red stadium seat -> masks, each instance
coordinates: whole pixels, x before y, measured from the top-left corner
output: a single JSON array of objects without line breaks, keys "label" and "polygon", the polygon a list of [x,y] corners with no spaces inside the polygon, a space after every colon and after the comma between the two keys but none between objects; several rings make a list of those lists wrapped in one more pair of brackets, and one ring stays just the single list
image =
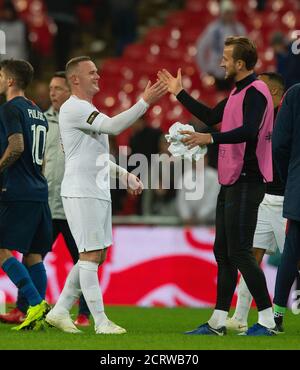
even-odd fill
[{"label": "red stadium seat", "polygon": [[157,27],[150,29],[145,38],[145,42],[160,45],[169,44],[173,42],[171,41],[177,41],[181,38],[182,34],[180,30],[178,28],[174,27],[169,27],[166,26],[162,27]]},{"label": "red stadium seat", "polygon": [[119,76],[120,76],[125,79],[130,80],[133,78],[137,67],[137,63],[135,60],[123,58],[108,58],[110,59],[106,59],[99,71],[100,75],[103,74],[106,78],[108,75]]},{"label": "red stadium seat", "polygon": [[191,44],[196,44],[197,41],[201,34],[201,28],[197,25],[193,25],[188,27],[187,27],[182,34],[182,38],[183,42]]},{"label": "red stadium seat", "polygon": [[156,55],[151,52],[151,49],[149,44],[145,43],[140,43],[136,44],[131,44],[126,47],[123,54],[123,57],[129,59],[138,61],[139,63],[142,61],[150,63],[156,58]]},{"label": "red stadium seat", "polygon": [[187,10],[195,12],[208,11],[206,7],[206,6],[205,2],[197,0],[186,0],[186,7],[185,7]]},{"label": "red stadium seat", "polygon": [[116,142],[119,147],[122,146],[128,146],[129,144],[130,138],[132,134],[131,128],[128,128],[128,129],[124,131],[118,135],[116,137]]},{"label": "red stadium seat", "polygon": [[203,13],[203,12],[181,11],[177,11],[179,12],[175,12],[171,13],[167,19],[167,25],[174,27],[176,27],[182,30],[191,25],[199,25],[199,30],[201,31],[205,28],[207,24],[211,22],[215,17],[208,12]]},{"label": "red stadium seat", "polygon": [[167,96],[165,96],[155,104],[149,108],[147,112],[146,113],[146,119],[149,123],[152,126],[157,128],[162,126],[164,121],[166,120],[166,117],[167,113],[171,107],[171,103]]},{"label": "red stadium seat", "polygon": [[99,110],[106,114],[107,114],[111,115],[112,111],[118,106],[119,106],[120,102],[118,95],[120,90],[117,88],[111,87],[110,91],[106,86],[106,88],[102,90],[94,96],[93,103]]},{"label": "red stadium seat", "polygon": [[296,11],[297,9],[297,2],[293,0],[292,1],[288,0],[275,0],[271,2],[270,1],[269,7],[272,11],[277,12],[281,14],[285,13],[288,11],[292,10]]},{"label": "red stadium seat", "polygon": [[141,77],[146,77],[154,82],[156,81],[157,77],[157,72],[162,69],[164,68],[168,70],[169,70],[169,72],[173,74],[177,71],[177,68],[181,66],[179,62],[170,61],[170,59],[164,58],[163,57],[159,60],[158,60],[153,63],[145,63],[140,65],[139,68],[139,72]]}]

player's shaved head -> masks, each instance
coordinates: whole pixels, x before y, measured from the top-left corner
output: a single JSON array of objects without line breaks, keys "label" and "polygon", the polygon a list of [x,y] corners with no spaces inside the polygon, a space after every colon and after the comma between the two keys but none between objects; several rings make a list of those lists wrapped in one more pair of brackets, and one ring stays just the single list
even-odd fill
[{"label": "player's shaved head", "polygon": [[82,56],[71,59],[67,64],[66,67],[66,72],[67,82],[69,86],[72,93],[73,94],[84,99],[91,100],[94,95],[99,91],[99,87],[98,82],[100,77],[96,66],[92,59],[88,56]]},{"label": "player's shaved head", "polygon": [[66,76],[69,81],[70,76],[75,72],[78,67],[78,66],[81,62],[90,61],[91,61],[91,58],[88,56],[81,56],[73,58],[67,62],[66,67]]},{"label": "player's shaved head", "polygon": [[264,72],[258,75],[258,79],[259,79],[266,83],[270,91],[273,101],[275,109],[279,105],[285,90],[285,82],[283,78],[280,74],[273,72]]},{"label": "player's shaved head", "polygon": [[278,86],[282,91],[283,92],[285,88],[285,83],[284,79],[280,74],[273,72],[263,72],[259,74],[258,77],[266,82],[266,80],[271,84]]}]

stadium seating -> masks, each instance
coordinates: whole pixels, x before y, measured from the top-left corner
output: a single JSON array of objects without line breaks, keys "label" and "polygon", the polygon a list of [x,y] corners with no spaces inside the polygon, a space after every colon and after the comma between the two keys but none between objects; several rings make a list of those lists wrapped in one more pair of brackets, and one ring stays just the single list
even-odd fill
[{"label": "stadium seating", "polygon": [[[178,67],[182,68],[184,86],[198,99],[205,101],[208,105],[213,106],[224,98],[224,94],[216,91],[213,78],[203,75],[195,62],[196,48],[196,42],[207,25],[217,17],[219,13],[218,1],[212,0],[205,2],[201,0],[187,0],[185,9],[173,12],[167,16],[164,26],[150,28],[141,42],[127,46],[121,58],[112,58],[105,61],[100,72],[106,78],[100,80],[103,90],[95,98],[95,104],[100,106],[105,112],[112,113],[120,110],[136,100],[140,96],[149,78],[155,83],[157,71],[163,68],[168,69],[172,74],[176,74]],[[275,30],[287,33],[296,27],[300,28],[300,20],[296,0],[276,0],[268,2],[265,10],[259,12],[255,10],[255,2],[248,0],[235,0],[238,19],[245,24],[251,38],[256,42],[259,54],[259,60],[257,66],[257,72],[274,70],[274,54],[270,46],[270,39]],[[146,118],[152,127],[159,127],[164,131],[168,130],[171,124],[177,120],[188,122],[192,116],[173,98],[165,97],[147,111]],[[129,137],[130,131],[121,140],[124,144],[124,139]],[[110,86],[113,80],[114,91]]]}]

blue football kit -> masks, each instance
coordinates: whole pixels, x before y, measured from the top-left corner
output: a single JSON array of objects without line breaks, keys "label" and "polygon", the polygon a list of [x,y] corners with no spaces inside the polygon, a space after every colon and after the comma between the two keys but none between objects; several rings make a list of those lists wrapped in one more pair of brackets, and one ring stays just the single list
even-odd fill
[{"label": "blue football kit", "polygon": [[52,239],[52,226],[51,213],[48,204],[48,188],[46,179],[42,173],[42,167],[48,128],[48,123],[40,109],[33,102],[19,95],[4,104],[0,108],[0,155],[2,157],[8,145],[8,139],[11,135],[19,133],[23,135],[24,145],[24,150],[20,157],[0,174],[0,248],[15,250],[24,254],[35,253],[44,255],[51,249]]}]

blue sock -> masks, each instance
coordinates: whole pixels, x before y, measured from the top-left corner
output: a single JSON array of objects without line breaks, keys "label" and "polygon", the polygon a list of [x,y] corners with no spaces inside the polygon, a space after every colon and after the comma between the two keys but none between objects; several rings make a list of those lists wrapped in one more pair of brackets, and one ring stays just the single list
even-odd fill
[{"label": "blue sock", "polygon": [[[45,268],[43,262],[41,262],[27,268],[28,271],[32,280],[32,281],[37,289],[42,299],[46,299],[45,298],[47,283],[47,277]],[[25,314],[28,308],[28,303],[25,296],[22,294],[20,290],[18,290],[18,294],[16,304],[17,308]]]},{"label": "blue sock", "polygon": [[17,297],[16,306],[18,309],[24,313],[26,313],[28,308],[28,303],[26,297],[22,294],[20,290],[18,288],[18,293]]},{"label": "blue sock", "polygon": [[42,299],[39,293],[34,285],[26,268],[23,264],[18,261],[15,257],[11,257],[2,264],[2,268],[11,280],[17,287],[20,291],[21,294],[25,296],[30,306],[34,306],[41,303]]},{"label": "blue sock", "polygon": [[39,262],[39,263],[33,265],[27,268],[32,281],[34,284],[40,295],[42,299],[45,299],[47,284],[47,277],[45,267],[43,262]]}]

